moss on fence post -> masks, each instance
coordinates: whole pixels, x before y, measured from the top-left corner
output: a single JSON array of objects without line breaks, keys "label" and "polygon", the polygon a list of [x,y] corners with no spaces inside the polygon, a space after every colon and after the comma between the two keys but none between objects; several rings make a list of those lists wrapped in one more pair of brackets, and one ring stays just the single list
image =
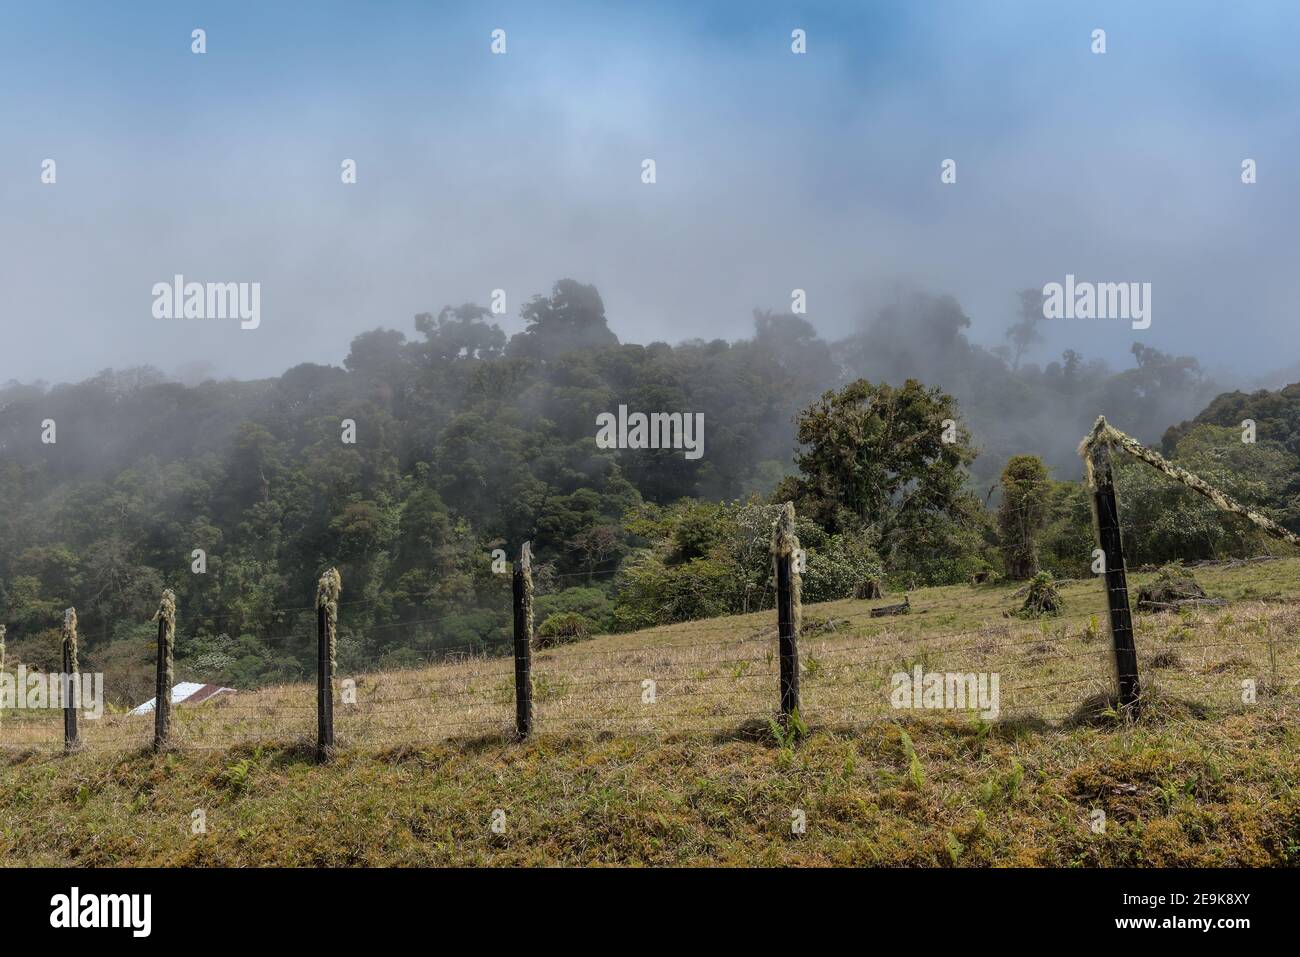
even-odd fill
[{"label": "moss on fence post", "polygon": [[63,696],[64,726],[64,738],[65,750],[69,751],[76,750],[80,745],[77,708],[79,702],[73,694],[74,682],[79,673],[77,627],[77,616],[75,608],[69,607],[65,611],[61,637],[62,649],[62,663],[61,688],[66,692]]},{"label": "moss on fence post", "polygon": [[321,761],[331,756],[334,748],[333,705],[333,683],[336,665],[338,605],[342,587],[340,573],[332,566],[321,577],[318,583],[316,603],[318,614],[318,693],[317,697],[318,727],[317,756]]},{"label": "moss on fence post", "polygon": [[790,576],[791,596],[794,629],[797,633],[801,626],[801,577],[796,559],[801,549],[800,542],[797,536],[795,509],[792,502],[785,502],[776,521],[773,539],[772,551],[778,560],[785,558],[791,559]]},{"label": "moss on fence post", "polygon": [[532,733],[534,721],[531,669],[531,653],[533,641],[533,585],[531,571],[531,547],[528,541],[521,546],[520,559],[514,564],[512,585],[513,607],[513,646],[515,669],[516,711],[516,737],[523,741]]},{"label": "moss on fence post", "polygon": [[786,502],[782,508],[775,525],[771,548],[774,558],[777,599],[778,637],[780,665],[780,706],[782,718],[788,730],[792,723],[797,727],[802,723],[798,719],[800,707],[798,641],[801,624],[801,578],[799,570],[800,545],[796,532],[794,503]]},{"label": "moss on fence post", "polygon": [[1095,486],[1091,453],[1099,443],[1113,444],[1183,485],[1208,499],[1220,509],[1240,515],[1267,533],[1300,548],[1300,537],[1260,513],[1237,502],[1225,493],[1194,474],[1170,462],[1132,437],[1110,425],[1104,416],[1099,416],[1079,448],[1079,453],[1085,460],[1090,488]]},{"label": "moss on fence post", "polygon": [[172,689],[174,682],[174,648],[176,617],[176,601],[174,592],[168,588],[162,592],[159,607],[152,620],[158,622],[155,710],[155,726],[153,747],[157,750],[164,749],[170,736],[172,706]]}]

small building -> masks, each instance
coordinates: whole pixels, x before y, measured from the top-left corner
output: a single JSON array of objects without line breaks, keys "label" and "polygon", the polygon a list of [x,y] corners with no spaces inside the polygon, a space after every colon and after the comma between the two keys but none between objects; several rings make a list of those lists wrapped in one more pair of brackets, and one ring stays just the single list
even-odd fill
[{"label": "small building", "polygon": [[[171,692],[171,701],[173,706],[181,704],[199,704],[213,699],[219,696],[236,693],[234,689],[213,684],[206,684],[194,682],[181,682],[174,685]],[[151,713],[155,710],[156,698],[152,698],[130,711],[130,715],[142,715]]]}]

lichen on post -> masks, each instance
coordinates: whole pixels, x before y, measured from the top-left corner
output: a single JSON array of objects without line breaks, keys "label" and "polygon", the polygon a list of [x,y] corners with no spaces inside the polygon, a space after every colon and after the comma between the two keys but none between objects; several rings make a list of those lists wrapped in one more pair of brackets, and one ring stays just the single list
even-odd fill
[{"label": "lichen on post", "polygon": [[70,674],[79,672],[77,627],[78,623],[75,607],[65,609],[63,626],[61,632],[61,638],[65,671]]},{"label": "lichen on post", "polygon": [[317,600],[317,607],[325,613],[329,635],[328,655],[331,674],[336,670],[337,646],[336,634],[337,628],[338,605],[341,594],[341,577],[336,568],[331,567],[321,577],[318,583]]},{"label": "lichen on post", "polygon": [[165,747],[170,734],[172,705],[172,689],[174,682],[174,649],[176,618],[176,599],[173,590],[166,589],[162,592],[159,607],[152,620],[158,622],[158,635],[156,680],[154,748],[159,749]]},{"label": "lichen on post", "polygon": [[1136,712],[1139,686],[1123,558],[1111,447],[1117,447],[1209,500],[1219,509],[1242,516],[1269,535],[1299,547],[1300,538],[1262,514],[1239,503],[1225,493],[1194,474],[1168,461],[1162,456],[1108,423],[1104,416],[1099,416],[1079,447],[1079,453],[1085,462],[1087,479],[1092,495],[1094,524],[1105,563],[1111,630],[1115,651],[1121,704]]},{"label": "lichen on post", "polygon": [[527,738],[533,730],[534,718],[531,672],[531,653],[533,641],[533,585],[531,571],[531,543],[525,542],[521,548],[520,558],[514,565],[512,586],[513,608],[513,647],[515,663],[516,710],[516,737],[521,740]]},{"label": "lichen on post", "polygon": [[1300,537],[1260,513],[1237,502],[1224,492],[1189,471],[1171,463],[1158,453],[1108,423],[1104,416],[1099,416],[1079,448],[1079,453],[1085,460],[1089,485],[1096,489],[1093,458],[1094,451],[1101,451],[1100,445],[1113,444],[1209,500],[1221,510],[1240,515],[1267,533],[1292,545],[1300,547]]},{"label": "lichen on post", "polygon": [[771,548],[774,558],[777,599],[778,639],[780,666],[780,707],[782,718],[789,729],[792,717],[799,715],[800,708],[798,638],[801,626],[801,578],[798,566],[799,542],[796,532],[794,504],[788,501],[782,508],[775,524]]},{"label": "lichen on post", "polygon": [[528,633],[531,639],[533,616],[533,601],[534,589],[531,572],[531,542],[525,542],[521,547],[520,559],[515,567],[522,582],[521,604],[526,614],[526,623]]},{"label": "lichen on post", "polygon": [[797,634],[801,627],[801,578],[797,563],[793,559],[800,550],[800,543],[796,532],[795,509],[792,502],[787,502],[782,506],[775,525],[772,547],[772,551],[778,560],[785,558],[790,559],[790,578],[794,628]]},{"label": "lichen on post", "polygon": [[75,750],[80,745],[77,709],[78,702],[71,699],[74,679],[79,673],[77,630],[77,615],[74,607],[69,607],[65,611],[61,637],[63,665],[62,686],[66,691],[63,702],[65,750]]},{"label": "lichen on post", "polygon": [[336,667],[338,606],[342,588],[341,577],[337,569],[331,567],[319,579],[317,593],[318,627],[318,695],[317,699],[318,727],[317,756],[322,761],[330,756],[334,747],[333,709],[333,681]]}]

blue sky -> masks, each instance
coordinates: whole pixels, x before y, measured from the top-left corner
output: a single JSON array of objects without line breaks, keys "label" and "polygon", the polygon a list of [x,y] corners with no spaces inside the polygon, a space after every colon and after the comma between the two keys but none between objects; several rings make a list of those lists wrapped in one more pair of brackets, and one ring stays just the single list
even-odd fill
[{"label": "blue sky", "polygon": [[[791,288],[807,289],[810,318],[826,336],[843,335],[903,285],[955,294],[972,320],[972,337],[994,345],[1013,316],[1016,289],[1076,277],[1153,283],[1153,325],[1054,323],[1042,362],[1069,345],[1122,364],[1133,341],[1200,356],[1232,384],[1300,359],[1293,305],[1300,296],[1296,227],[1300,203],[1300,4],[983,2],[894,3],[174,3],[10,5],[0,13],[0,378],[66,380],[137,363],[241,377],[272,375],[300,361],[340,362],[353,335],[381,324],[410,332],[413,314],[507,290],[507,332],[519,329],[518,305],[562,276],[597,284],[616,333],[630,341],[746,336],[754,307],[787,309]],[[260,328],[153,319],[150,288],[178,272],[198,281],[260,281],[263,317]],[[1240,184],[1240,161],[1258,161],[1259,183]],[[790,53],[790,30],[807,30],[808,54]],[[358,184],[340,184],[342,159],[358,161]],[[42,159],[57,160],[58,184],[40,184]],[[958,161],[958,183],[939,183],[942,159]],[[490,32],[506,29],[508,54],[491,55]],[[1089,52],[1092,29],[1107,30],[1107,54]],[[193,28],[207,30],[207,54],[189,52]],[[655,158],[659,182],[641,184],[640,162]]]}]

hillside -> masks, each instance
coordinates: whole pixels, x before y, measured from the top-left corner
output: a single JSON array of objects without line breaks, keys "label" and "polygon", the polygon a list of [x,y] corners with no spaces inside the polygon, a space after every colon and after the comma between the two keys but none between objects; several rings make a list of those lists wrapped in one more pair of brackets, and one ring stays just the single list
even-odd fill
[{"label": "hillside", "polygon": [[[1195,360],[1135,345],[1132,367],[1113,370],[1070,349],[1059,361],[1011,363],[967,338],[972,321],[953,298],[911,292],[870,315],[844,340],[826,340],[804,315],[757,312],[751,336],[731,341],[618,342],[595,287],[565,278],[517,307],[526,329],[508,340],[487,307],[463,304],[358,335],[336,366],[303,362],[272,378],[180,384],[153,368],[110,370],[75,384],[0,383],[0,620],[8,629],[11,656],[41,667],[64,608],[76,606],[87,652],[107,671],[149,686],[147,621],[163,588],[173,589],[183,610],[180,669],[245,689],[309,675],[313,645],[276,639],[313,628],[301,595],[327,566],[339,567],[349,599],[370,603],[344,623],[344,653],[392,665],[464,644],[500,651],[509,639],[506,606],[489,555],[529,542],[550,577],[544,612],[576,611],[600,632],[751,610],[748,587],[767,578],[765,539],[744,566],[754,512],[743,505],[797,503],[818,598],[844,597],[871,563],[901,584],[952,585],[982,567],[1001,568],[1004,545],[993,525],[997,483],[1009,457],[1033,451],[1056,476],[1042,562],[1060,575],[1075,574],[1092,550],[1075,446],[1099,412],[1123,412],[1119,426],[1147,441],[1204,407],[1217,391]],[[1284,483],[1297,462],[1273,448],[1263,425],[1258,447],[1236,452],[1215,480],[1253,506],[1285,511]],[[1207,522],[1178,521],[1151,543],[1126,510],[1124,531],[1136,561],[1256,554]],[[686,414],[704,429],[693,449],[598,441],[598,423],[624,406],[634,414]],[[848,440],[858,451],[851,468],[836,451]],[[1203,459],[1220,453],[1221,440],[1199,444]],[[952,442],[940,438],[948,420],[961,424]]]},{"label": "hillside", "polygon": [[[1205,590],[1229,605],[1134,618],[1146,709],[1138,723],[1124,726],[1105,708],[1110,669],[1101,588],[1094,580],[1066,584],[1062,617],[1030,621],[1003,615],[1020,604],[1012,586],[952,586],[912,591],[908,617],[870,618],[869,609],[899,598],[805,605],[800,643],[806,740],[787,748],[767,725],[777,699],[774,616],[768,612],[611,635],[536,653],[537,736],[523,745],[510,741],[513,694],[509,659],[476,657],[390,672],[354,675],[358,703],[337,708],[340,754],[327,766],[311,759],[314,687],[286,684],[178,713],[178,747],[161,757],[144,752],[152,722],[119,713],[86,724],[84,752],[61,756],[58,715],[8,712],[0,726],[0,854],[13,864],[163,865],[776,864],[823,865],[1300,864],[1300,703],[1295,692],[1300,673],[1300,558],[1196,569]],[[896,710],[890,706],[891,675],[920,665],[924,671],[998,674],[1001,714],[989,722],[950,711]],[[1257,682],[1258,703],[1241,703],[1245,679]],[[1089,828],[1097,809],[1107,815],[1104,834]],[[203,814],[207,833],[192,834],[195,811]],[[798,811],[806,821],[805,833],[792,833]],[[655,703],[645,703],[647,680],[654,681]],[[1133,595],[1150,574],[1134,574]]]}]

